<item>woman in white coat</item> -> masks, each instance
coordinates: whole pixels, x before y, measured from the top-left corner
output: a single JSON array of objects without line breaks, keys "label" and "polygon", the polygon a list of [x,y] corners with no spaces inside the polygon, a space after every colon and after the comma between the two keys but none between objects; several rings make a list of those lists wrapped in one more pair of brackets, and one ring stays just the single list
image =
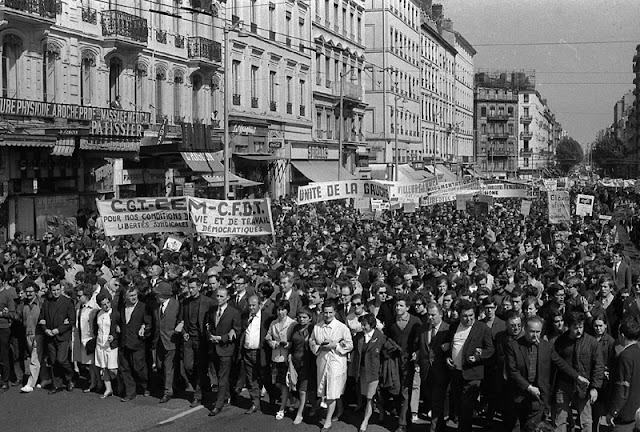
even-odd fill
[{"label": "woman in white coat", "polygon": [[105,391],[101,398],[106,398],[113,395],[113,390],[111,380],[117,376],[118,364],[118,349],[115,345],[114,338],[111,333],[112,320],[111,317],[113,311],[110,297],[108,293],[100,293],[97,297],[97,302],[101,309],[96,318],[96,329],[97,333],[96,338],[95,361],[96,366],[102,370],[102,376],[105,386]]},{"label": "woman in white coat", "polygon": [[353,349],[353,343],[350,330],[346,325],[335,319],[337,305],[334,300],[328,299],[323,306],[323,321],[316,324],[309,342],[312,352],[317,355],[318,397],[324,397],[327,405],[327,412],[322,431],[328,432],[332,425],[332,419],[336,406],[336,402],[342,395],[347,381],[348,355]]}]

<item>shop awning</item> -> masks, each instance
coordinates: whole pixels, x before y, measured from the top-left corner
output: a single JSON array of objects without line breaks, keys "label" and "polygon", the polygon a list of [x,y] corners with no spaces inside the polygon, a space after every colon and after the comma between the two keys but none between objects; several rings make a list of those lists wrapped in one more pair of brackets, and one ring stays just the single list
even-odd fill
[{"label": "shop awning", "polygon": [[53,148],[56,144],[55,140],[51,141],[41,140],[43,141],[37,140],[31,140],[27,141],[17,140],[16,141],[12,140],[6,140],[4,141],[0,141],[0,146],[9,146],[32,147],[49,147]]},{"label": "shop awning", "polygon": [[[249,180],[232,173],[229,173],[229,184],[232,186],[250,187],[260,185],[263,183]],[[224,187],[224,177],[222,172],[218,172],[211,175],[203,175],[202,178],[208,182],[209,186],[216,187]]]},{"label": "shop awning", "polygon": [[398,166],[398,182],[421,182],[425,180],[433,179],[434,175],[424,170],[416,170],[408,164],[402,164]]},{"label": "shop awning", "polygon": [[182,157],[192,171],[199,173],[211,173],[224,171],[223,158],[223,151],[217,152],[181,152]]},{"label": "shop awning", "polygon": [[258,161],[268,161],[285,159],[284,157],[276,156],[278,155],[268,154],[239,154],[237,153],[233,155],[247,160]]},{"label": "shop awning", "polygon": [[72,156],[75,149],[75,138],[62,138],[57,140],[56,143],[51,152],[51,156],[65,156],[69,157]]},{"label": "shop awning", "polygon": [[[447,168],[442,164],[436,164],[436,173],[438,177],[438,180],[446,182],[453,182],[458,180],[456,175]],[[433,173],[433,164],[429,164],[425,165],[425,169],[432,173]]]},{"label": "shop awning", "polygon": [[[336,181],[338,178],[338,160],[334,161],[291,161],[293,166],[312,182],[319,182]],[[352,180],[357,178],[350,173],[350,172],[343,167],[340,167],[340,180]]]}]

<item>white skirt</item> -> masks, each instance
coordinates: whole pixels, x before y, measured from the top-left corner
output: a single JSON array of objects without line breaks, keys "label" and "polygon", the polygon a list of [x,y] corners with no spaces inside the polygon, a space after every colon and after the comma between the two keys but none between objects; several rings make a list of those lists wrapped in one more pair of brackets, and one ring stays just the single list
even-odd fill
[{"label": "white skirt", "polygon": [[118,348],[111,349],[110,347],[104,348],[100,346],[96,346],[95,357],[95,365],[100,368],[113,369],[118,369]]}]

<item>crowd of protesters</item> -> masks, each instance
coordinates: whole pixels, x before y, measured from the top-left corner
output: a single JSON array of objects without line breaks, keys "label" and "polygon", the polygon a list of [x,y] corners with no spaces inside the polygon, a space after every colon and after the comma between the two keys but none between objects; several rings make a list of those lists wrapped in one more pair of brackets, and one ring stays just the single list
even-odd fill
[{"label": "crowd of protesters", "polygon": [[466,432],[479,422],[489,430],[532,430],[633,431],[640,396],[640,283],[620,243],[616,220],[602,223],[597,214],[611,212],[616,194],[598,191],[594,215],[558,225],[547,224],[545,193],[535,199],[528,218],[520,214],[520,199],[501,200],[484,216],[455,211],[452,203],[365,218],[343,202],[298,206],[283,198],[272,205],[277,235],[273,238],[187,238],[178,252],[163,248],[167,235],[106,238],[95,216],[79,218],[77,235],[36,239],[16,233],[4,250],[0,275],[0,392],[15,386],[27,394],[41,388],[53,395],[79,387],[104,399],[117,395],[123,403],[153,395],[165,404],[175,396],[211,407],[209,416],[216,416],[229,404],[248,404],[245,414],[267,412],[279,420],[291,416],[295,425],[317,417],[324,432],[349,409],[359,413],[359,430],[366,431],[371,420],[401,432],[428,419],[431,432],[444,431],[451,424]]}]

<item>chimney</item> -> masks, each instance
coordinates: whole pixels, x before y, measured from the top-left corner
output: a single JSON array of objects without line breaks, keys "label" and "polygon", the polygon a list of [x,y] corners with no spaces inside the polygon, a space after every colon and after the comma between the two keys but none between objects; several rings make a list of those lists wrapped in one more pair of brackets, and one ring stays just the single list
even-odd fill
[{"label": "chimney", "polygon": [[443,29],[449,32],[453,32],[453,21],[450,19],[446,18],[445,20],[444,18],[442,25]]},{"label": "chimney", "polygon": [[422,10],[429,16],[431,16],[432,6],[433,0],[422,0],[421,5]]},{"label": "chimney", "polygon": [[432,7],[432,16],[433,20],[437,22],[441,20],[443,15],[443,5],[441,4],[433,4]]}]

